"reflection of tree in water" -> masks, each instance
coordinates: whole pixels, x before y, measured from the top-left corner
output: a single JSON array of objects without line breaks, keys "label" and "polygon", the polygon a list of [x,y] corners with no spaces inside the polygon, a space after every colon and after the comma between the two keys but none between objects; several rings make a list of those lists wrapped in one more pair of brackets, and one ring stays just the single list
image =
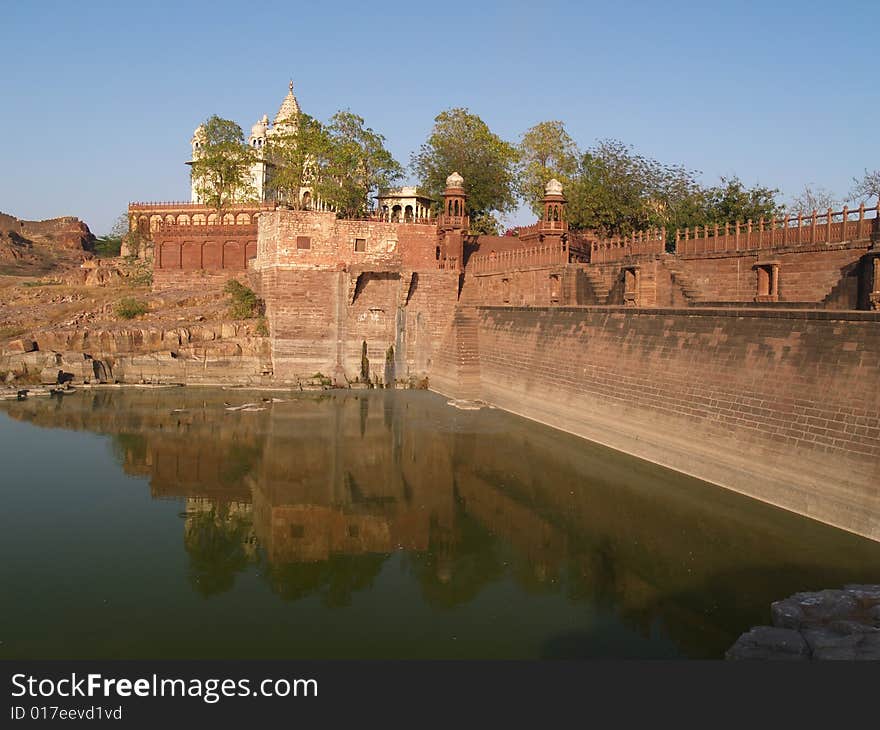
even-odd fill
[{"label": "reflection of tree in water", "polygon": [[205,597],[216,595],[228,591],[233,587],[236,575],[247,567],[249,560],[247,545],[251,542],[252,522],[249,514],[231,510],[229,505],[212,505],[208,507],[187,512],[184,544],[190,560],[189,578],[193,588]]},{"label": "reflection of tree in water", "polygon": [[504,563],[500,541],[464,510],[461,500],[457,498],[453,535],[432,520],[428,551],[424,553],[410,553],[409,558],[411,568],[422,588],[424,598],[431,605],[448,608],[467,603],[477,596],[483,588],[503,575]]},{"label": "reflection of tree in water", "polygon": [[323,604],[328,607],[341,607],[350,605],[354,593],[370,588],[389,555],[370,553],[358,555],[333,555],[327,560],[316,562],[289,563],[277,565],[267,564],[265,572],[273,592],[285,600],[295,601],[314,595],[320,596]]}]

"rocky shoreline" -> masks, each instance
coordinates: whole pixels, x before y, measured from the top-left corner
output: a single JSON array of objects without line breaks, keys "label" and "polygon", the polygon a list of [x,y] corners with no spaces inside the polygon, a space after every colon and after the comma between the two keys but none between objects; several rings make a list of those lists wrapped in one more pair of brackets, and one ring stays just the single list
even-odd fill
[{"label": "rocky shoreline", "polygon": [[843,589],[798,593],[771,605],[772,626],[756,627],[743,634],[726,653],[726,658],[732,660],[880,660],[880,584],[868,585],[846,585]]}]

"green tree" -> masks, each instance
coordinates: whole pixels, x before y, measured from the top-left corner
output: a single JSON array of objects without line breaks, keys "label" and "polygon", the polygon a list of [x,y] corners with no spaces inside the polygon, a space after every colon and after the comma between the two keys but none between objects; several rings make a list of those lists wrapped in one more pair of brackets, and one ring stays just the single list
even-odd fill
[{"label": "green tree", "polygon": [[563,121],[546,121],[535,125],[525,132],[519,145],[519,151],[522,168],[520,174],[520,193],[536,215],[540,216],[543,212],[541,201],[544,195],[546,183],[553,178],[558,179],[566,188],[577,170],[579,153],[574,141],[565,130]]},{"label": "green tree", "polygon": [[488,228],[495,219],[492,212],[504,213],[512,211],[517,203],[516,175],[519,157],[517,148],[493,133],[482,119],[462,107],[441,112],[436,118],[433,129],[427,140],[412,157],[411,166],[424,192],[437,200],[441,199],[447,176],[454,172],[462,174],[468,198],[467,203],[473,225],[481,221]]},{"label": "green tree", "polygon": [[578,169],[567,190],[569,223],[575,228],[595,229],[606,235],[622,235],[652,227],[666,227],[671,238],[675,229],[699,225],[771,218],[783,211],[776,199],[779,191],[759,185],[747,188],[738,177],[721,178],[720,184],[708,188],[697,181],[698,173],[679,164],[663,163],[636,152],[632,147],[616,140],[602,140],[582,155]]},{"label": "green tree", "polygon": [[707,202],[707,216],[704,222],[708,224],[753,220],[757,221],[761,218],[768,219],[776,215],[781,215],[784,209],[777,201],[779,190],[757,185],[748,189],[737,176],[729,177],[722,177],[719,185],[707,189],[705,193]]},{"label": "green tree", "polygon": [[267,182],[268,189],[274,193],[277,199],[285,201],[293,208],[298,210],[307,207],[300,195],[302,188],[314,185],[316,172],[323,163],[330,149],[330,137],[323,124],[307,114],[300,113],[296,119],[288,120],[275,126],[276,131],[268,137],[265,152],[267,158],[273,164],[272,173]]},{"label": "green tree", "polygon": [[123,212],[116,218],[112,227],[109,233],[103,236],[97,238],[94,249],[97,257],[115,257],[120,255],[123,239],[129,235],[129,220],[127,212]]},{"label": "green tree", "polygon": [[638,153],[631,147],[617,140],[605,139],[582,155],[578,170],[567,191],[569,222],[576,228],[595,229],[609,235],[625,234],[660,223],[668,215],[672,200],[691,188],[692,174],[678,166],[668,166]]},{"label": "green tree", "polygon": [[316,169],[315,189],[322,199],[337,211],[341,217],[357,217],[372,209],[372,201],[380,189],[388,187],[402,176],[402,168],[386,148],[384,137],[364,125],[364,119],[349,111],[339,111],[332,117],[327,127],[328,141],[326,151],[317,162]]},{"label": "green tree", "polygon": [[191,174],[197,194],[207,206],[219,210],[231,204],[253,200],[256,194],[251,182],[251,167],[257,160],[257,153],[247,145],[242,129],[237,123],[213,115],[197,129],[199,148],[191,165]]}]

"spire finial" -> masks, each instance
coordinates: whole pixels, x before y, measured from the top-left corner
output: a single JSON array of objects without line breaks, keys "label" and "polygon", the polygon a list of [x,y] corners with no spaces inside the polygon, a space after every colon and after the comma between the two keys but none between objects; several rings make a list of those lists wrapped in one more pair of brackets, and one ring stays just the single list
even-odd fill
[{"label": "spire finial", "polygon": [[289,90],[292,94],[293,90],[293,83],[292,78],[289,82]]}]

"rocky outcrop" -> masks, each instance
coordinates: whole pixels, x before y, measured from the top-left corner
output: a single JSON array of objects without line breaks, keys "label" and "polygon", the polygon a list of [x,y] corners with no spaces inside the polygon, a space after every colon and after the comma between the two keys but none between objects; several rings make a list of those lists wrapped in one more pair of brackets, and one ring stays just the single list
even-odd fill
[{"label": "rocky outcrop", "polygon": [[77,263],[90,256],[94,248],[95,238],[86,224],[75,217],[64,217],[39,221],[22,220],[8,214],[0,213],[0,265],[11,266],[14,270],[47,269],[58,263]]},{"label": "rocky outcrop", "polygon": [[0,234],[4,234],[29,241],[38,241],[48,243],[53,243],[59,247],[79,251],[93,251],[95,238],[86,224],[75,217],[69,216],[39,221],[31,221],[19,219],[12,215],[0,213]]},{"label": "rocky outcrop", "polygon": [[0,358],[0,373],[22,381],[38,381],[45,384],[68,383],[138,383],[147,382],[255,384],[272,376],[271,358],[267,338],[253,333],[249,325],[242,323],[218,323],[167,329],[151,327],[121,327],[113,329],[59,329],[37,333],[8,344]]},{"label": "rocky outcrop", "polygon": [[757,627],[742,635],[725,655],[729,659],[788,660],[880,660],[880,585],[848,585],[841,589],[799,593],[771,605],[772,626]]}]

